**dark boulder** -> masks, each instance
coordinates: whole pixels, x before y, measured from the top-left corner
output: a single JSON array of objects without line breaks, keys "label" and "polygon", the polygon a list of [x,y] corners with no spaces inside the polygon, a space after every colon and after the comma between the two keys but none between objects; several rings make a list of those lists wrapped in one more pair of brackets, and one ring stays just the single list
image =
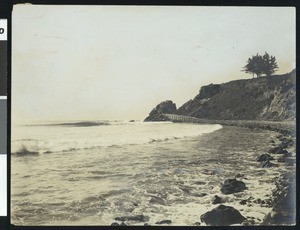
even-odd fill
[{"label": "dark boulder", "polygon": [[212,210],[207,212],[200,217],[201,222],[203,222],[207,225],[214,226],[228,226],[234,224],[239,224],[246,220],[247,219],[243,216],[242,216],[240,212],[231,206],[220,205],[216,208],[212,209]]},{"label": "dark boulder", "polygon": [[278,154],[284,154],[288,153],[287,150],[286,150],[280,146],[279,146],[269,149],[268,153],[269,151],[269,153]]},{"label": "dark boulder", "polygon": [[224,194],[230,194],[240,192],[246,189],[247,189],[245,183],[241,181],[239,181],[234,178],[235,179],[226,179],[223,184],[221,190],[221,192]]},{"label": "dark boulder", "polygon": [[123,222],[120,224],[116,222],[115,222],[110,225],[112,226],[126,226],[128,225],[124,222]]},{"label": "dark boulder", "polygon": [[212,198],[212,204],[219,204],[224,202],[222,198],[216,195]]},{"label": "dark boulder", "polygon": [[258,157],[257,158],[258,163],[259,162],[263,161],[267,161],[274,160],[274,159],[271,155],[267,154],[263,154]]},{"label": "dark boulder", "polygon": [[176,109],[176,104],[171,101],[172,100],[166,100],[168,101],[164,101],[159,104],[150,112],[148,117],[144,120],[145,122],[154,121],[169,121],[169,119],[165,116],[162,114],[171,114],[175,113]]},{"label": "dark boulder", "polygon": [[264,168],[277,167],[278,165],[271,162],[267,160],[267,161],[261,163],[261,167]]},{"label": "dark boulder", "polygon": [[115,222],[110,225],[112,226],[119,226],[121,225],[116,222]]},{"label": "dark boulder", "polygon": [[245,200],[241,200],[239,203],[242,205],[245,205],[246,204],[248,200],[244,199]]},{"label": "dark boulder", "polygon": [[159,221],[154,224],[170,224],[173,222],[170,220],[161,220],[163,221]]}]

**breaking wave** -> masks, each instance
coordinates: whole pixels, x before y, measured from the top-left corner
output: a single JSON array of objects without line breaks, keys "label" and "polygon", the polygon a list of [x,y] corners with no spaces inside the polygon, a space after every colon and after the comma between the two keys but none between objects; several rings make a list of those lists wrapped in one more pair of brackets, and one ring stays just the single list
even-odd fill
[{"label": "breaking wave", "polygon": [[[19,137],[13,137],[11,148],[12,155],[24,156],[42,154],[48,154],[56,152],[70,152],[80,150],[84,150],[104,148],[119,148],[125,145],[130,145],[153,144],[159,142],[173,141],[172,140],[198,136],[206,133],[210,133],[222,128],[222,125],[204,125],[182,124],[169,123],[149,124],[141,123],[131,124],[133,123],[110,125],[106,125],[102,122],[79,122],[77,123],[68,123],[52,124],[44,126],[27,126],[19,127],[20,131]],[[76,126],[77,128],[68,129],[67,126]],[[88,128],[83,128],[81,127],[90,127]]]}]

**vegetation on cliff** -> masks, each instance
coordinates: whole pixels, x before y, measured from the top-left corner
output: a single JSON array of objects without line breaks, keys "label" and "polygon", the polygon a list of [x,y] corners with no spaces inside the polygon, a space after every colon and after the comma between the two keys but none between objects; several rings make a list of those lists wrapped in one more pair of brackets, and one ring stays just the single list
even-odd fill
[{"label": "vegetation on cliff", "polygon": [[264,75],[269,76],[275,73],[278,69],[277,61],[276,60],[275,56],[269,55],[266,51],[265,54],[263,56],[258,54],[252,56],[252,58],[249,58],[246,65],[244,67],[242,71],[253,74],[253,78],[254,76],[254,74],[256,74],[258,78],[259,77],[264,74]]}]

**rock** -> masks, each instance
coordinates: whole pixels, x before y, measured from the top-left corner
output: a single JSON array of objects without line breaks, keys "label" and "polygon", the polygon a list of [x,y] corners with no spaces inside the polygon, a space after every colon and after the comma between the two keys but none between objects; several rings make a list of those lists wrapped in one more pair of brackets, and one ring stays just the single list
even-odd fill
[{"label": "rock", "polygon": [[283,148],[279,146],[269,149],[268,153],[269,151],[269,153],[278,154],[284,154],[288,153],[287,150],[286,150]]},{"label": "rock", "polygon": [[295,202],[296,198],[296,171],[285,173],[280,176],[280,178],[277,178],[276,190],[273,191],[274,201],[273,208],[271,212],[264,219],[262,225],[282,225],[280,226],[287,225],[296,225],[296,210],[297,212],[296,205],[297,203]]},{"label": "rock", "polygon": [[263,154],[258,157],[257,158],[258,163],[259,162],[263,161],[267,161],[274,160],[274,159],[271,155],[267,154]]},{"label": "rock", "polygon": [[242,200],[239,202],[241,205],[245,205],[247,202],[247,200]]},{"label": "rock", "polygon": [[112,226],[119,226],[121,225],[116,222],[115,222],[110,225]]},{"label": "rock", "polygon": [[225,194],[230,194],[238,192],[240,192],[246,189],[246,186],[244,182],[236,180],[237,179],[226,179],[223,184],[221,190],[222,193]]},{"label": "rock", "polygon": [[170,121],[170,119],[162,114],[153,114],[155,115],[148,116],[144,121],[144,122],[159,121]]},{"label": "rock", "polygon": [[241,212],[230,206],[220,205],[216,208],[212,209],[212,210],[207,212],[200,217],[201,222],[203,222],[207,225],[214,226],[228,226],[234,224],[239,224],[246,220],[246,218],[239,213]]},{"label": "rock", "polygon": [[145,122],[154,121],[169,121],[169,119],[165,116],[162,114],[173,114],[176,110],[176,104],[171,101],[172,100],[166,100],[168,101],[164,101],[159,104],[150,112],[148,117],[144,120]]},{"label": "rock", "polygon": [[262,203],[262,199],[258,198],[259,199],[254,200],[254,203],[261,204]]},{"label": "rock", "polygon": [[275,143],[275,141],[273,140],[271,140],[270,143]]},{"label": "rock", "polygon": [[294,140],[292,139],[282,138],[281,141],[282,141],[279,145],[280,147],[285,148],[291,147],[294,143]]},{"label": "rock", "polygon": [[115,220],[118,221],[133,221],[142,222],[146,221],[147,217],[146,219],[144,215],[137,215],[135,216],[130,216],[116,217]]},{"label": "rock", "polygon": [[200,226],[202,224],[199,222],[195,222],[194,225],[196,226]]},{"label": "rock", "polygon": [[163,221],[159,221],[154,224],[170,224],[173,222],[170,220],[161,220]]},{"label": "rock", "polygon": [[119,225],[122,226],[126,226],[128,225],[124,222],[123,222]]},{"label": "rock", "polygon": [[261,167],[264,168],[277,167],[278,165],[273,163],[269,161],[266,161],[261,163]]},{"label": "rock", "polygon": [[216,195],[212,198],[212,204],[216,204],[223,203],[224,202],[222,198]]}]

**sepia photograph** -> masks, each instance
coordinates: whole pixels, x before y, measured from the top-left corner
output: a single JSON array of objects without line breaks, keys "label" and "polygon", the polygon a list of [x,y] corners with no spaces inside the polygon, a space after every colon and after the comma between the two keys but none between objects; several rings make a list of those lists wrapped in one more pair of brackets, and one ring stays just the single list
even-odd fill
[{"label": "sepia photograph", "polygon": [[296,7],[153,6],[45,5],[15,4],[12,11],[11,84],[11,169],[10,206],[11,224],[18,226],[273,226],[296,225]]}]

